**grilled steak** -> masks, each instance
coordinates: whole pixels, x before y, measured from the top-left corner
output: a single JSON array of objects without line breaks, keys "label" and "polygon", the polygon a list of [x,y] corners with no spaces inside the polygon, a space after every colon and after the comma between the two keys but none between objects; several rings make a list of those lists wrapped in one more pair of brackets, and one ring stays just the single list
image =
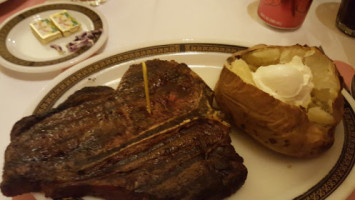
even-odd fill
[{"label": "grilled steak", "polygon": [[54,198],[77,197],[88,195],[111,199],[221,199],[235,192],[245,181],[247,172],[242,159],[232,147],[229,135],[229,125],[223,121],[222,114],[210,107],[214,92],[186,65],[170,61],[152,60],[146,62],[148,73],[151,113],[147,113],[141,64],[132,65],[123,76],[117,90],[102,86],[85,88],[76,92],[63,103],[47,113],[25,117],[14,125],[11,135],[11,142],[5,151],[5,163],[1,188],[4,195],[13,196],[30,192],[43,192],[46,196]]}]

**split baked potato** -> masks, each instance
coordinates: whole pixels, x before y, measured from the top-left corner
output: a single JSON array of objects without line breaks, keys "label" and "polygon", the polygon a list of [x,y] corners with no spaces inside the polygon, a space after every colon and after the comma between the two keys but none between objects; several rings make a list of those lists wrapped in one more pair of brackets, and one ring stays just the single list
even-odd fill
[{"label": "split baked potato", "polygon": [[[276,46],[259,45],[237,52],[227,59],[215,88],[215,100],[220,109],[231,116],[234,124],[266,147],[282,154],[297,157],[312,157],[318,155],[331,147],[334,141],[335,126],[341,121],[344,110],[344,100],[341,94],[343,82],[339,75],[333,62],[323,53],[318,48],[298,45],[288,46]],[[285,69],[291,65],[291,69]]]}]

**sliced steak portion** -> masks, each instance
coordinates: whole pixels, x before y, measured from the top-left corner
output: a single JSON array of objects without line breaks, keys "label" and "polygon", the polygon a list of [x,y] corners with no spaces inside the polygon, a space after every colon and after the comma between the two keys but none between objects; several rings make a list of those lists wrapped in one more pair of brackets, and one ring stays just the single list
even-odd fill
[{"label": "sliced steak portion", "polygon": [[146,62],[148,71],[149,89],[152,114],[147,113],[141,64],[132,65],[124,75],[116,91],[104,86],[85,88],[76,92],[63,103],[47,113],[26,117],[15,124],[11,134],[11,142],[5,151],[5,163],[1,188],[4,195],[13,196],[29,192],[43,192],[51,198],[76,197],[91,195],[111,199],[218,199],[228,196],[237,190],[245,181],[247,172],[242,159],[232,147],[229,135],[229,125],[223,121],[222,114],[210,107],[213,96],[211,89],[186,65],[170,61],[152,60]]}]

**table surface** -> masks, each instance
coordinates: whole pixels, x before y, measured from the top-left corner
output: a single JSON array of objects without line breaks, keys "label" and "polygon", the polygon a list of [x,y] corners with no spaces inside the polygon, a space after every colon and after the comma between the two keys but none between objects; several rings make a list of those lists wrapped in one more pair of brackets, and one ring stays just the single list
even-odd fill
[{"label": "table surface", "polygon": [[[269,27],[257,17],[258,0],[245,0],[241,1],[231,0],[181,0],[177,1],[171,0],[151,0],[147,1],[135,0],[108,0],[104,4],[95,8],[103,13],[108,22],[108,40],[106,44],[98,53],[120,52],[153,45],[175,43],[199,42],[218,43],[248,46],[262,43],[267,44],[279,45],[306,44],[312,46],[321,46],[330,59],[342,61],[355,67],[355,38],[348,37],[338,30],[335,25],[336,16],[340,1],[322,0],[314,0],[303,24],[298,30],[280,30]],[[28,74],[12,71],[0,66],[0,131],[1,135],[0,152],[4,152],[9,140],[9,133],[14,123],[24,116],[26,110],[45,86],[61,72],[56,72],[44,74]],[[44,0],[21,1],[11,0],[0,4],[0,22],[19,10],[29,6],[43,2]],[[3,156],[1,153],[0,162],[0,167],[3,167]],[[1,195],[0,199],[8,199]]]}]

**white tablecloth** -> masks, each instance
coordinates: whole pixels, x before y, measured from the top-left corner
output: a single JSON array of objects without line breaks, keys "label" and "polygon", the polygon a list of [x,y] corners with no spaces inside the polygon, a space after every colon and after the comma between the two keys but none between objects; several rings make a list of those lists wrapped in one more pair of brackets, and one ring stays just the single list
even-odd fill
[{"label": "white tablecloth", "polygon": [[[109,30],[107,43],[100,52],[119,52],[152,45],[174,43],[201,42],[233,44],[249,46],[261,43],[279,45],[291,45],[296,43],[320,46],[331,59],[340,60],[355,66],[355,38],[348,37],[339,31],[335,25],[336,12],[339,7],[339,1],[323,0],[314,0],[304,23],[299,29],[290,31],[273,29],[264,24],[258,17],[256,13],[258,5],[258,0],[148,0],[109,0],[104,4],[96,8],[104,14],[108,22]],[[21,118],[26,110],[40,92],[59,72],[48,74],[26,74],[15,72],[0,66],[0,132],[1,136],[0,153],[4,151],[9,141],[9,132],[15,122]],[[3,154],[1,153],[0,160],[0,167],[3,167]],[[0,199],[6,199],[1,195]]]}]

